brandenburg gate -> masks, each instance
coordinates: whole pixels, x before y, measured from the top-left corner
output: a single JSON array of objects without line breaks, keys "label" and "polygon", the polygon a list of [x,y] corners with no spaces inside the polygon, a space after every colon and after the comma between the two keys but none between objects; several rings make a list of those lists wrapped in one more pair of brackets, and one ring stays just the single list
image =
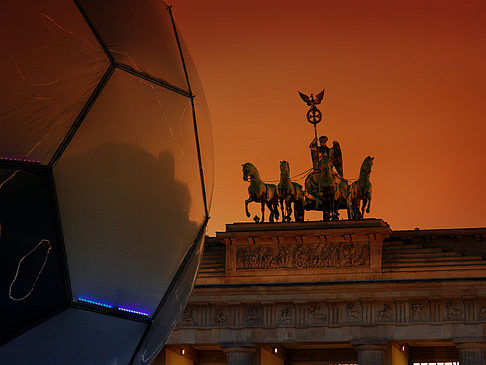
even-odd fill
[{"label": "brandenburg gate", "polygon": [[155,364],[216,365],[322,365],[326,364],[393,365],[449,362],[463,365],[486,364],[486,269],[485,250],[486,228],[400,231],[392,231],[387,223],[379,219],[365,219],[357,221],[304,222],[290,223],[238,223],[226,225],[226,230],[208,238],[195,288],[176,327]]}]

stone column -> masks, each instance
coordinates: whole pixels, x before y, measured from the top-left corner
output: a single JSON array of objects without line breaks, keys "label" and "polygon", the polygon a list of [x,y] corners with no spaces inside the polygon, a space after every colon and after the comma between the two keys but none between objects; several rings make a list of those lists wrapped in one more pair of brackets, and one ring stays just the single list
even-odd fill
[{"label": "stone column", "polygon": [[477,343],[472,342],[466,343],[456,343],[456,347],[458,348],[459,352],[459,361],[461,365],[471,365],[486,364],[486,343],[477,342]]},{"label": "stone column", "polygon": [[234,345],[226,344],[221,346],[226,355],[226,365],[254,365],[253,360],[254,354],[256,350],[254,346],[249,344],[242,344]]},{"label": "stone column", "polygon": [[359,345],[355,345],[354,347],[357,352],[358,356],[358,365],[384,365],[385,353],[386,349],[386,345],[382,344],[361,344]]}]

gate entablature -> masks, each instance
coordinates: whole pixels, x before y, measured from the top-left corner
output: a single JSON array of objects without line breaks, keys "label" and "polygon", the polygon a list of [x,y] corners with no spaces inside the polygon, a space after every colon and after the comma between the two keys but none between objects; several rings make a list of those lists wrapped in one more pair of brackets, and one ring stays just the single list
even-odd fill
[{"label": "gate entablature", "polygon": [[286,281],[361,280],[375,280],[381,271],[383,240],[391,234],[391,230],[387,223],[379,219],[367,219],[358,221],[313,222],[255,224],[241,223],[226,225],[226,232],[218,232],[216,237],[226,245],[225,282],[252,282],[256,283]]}]

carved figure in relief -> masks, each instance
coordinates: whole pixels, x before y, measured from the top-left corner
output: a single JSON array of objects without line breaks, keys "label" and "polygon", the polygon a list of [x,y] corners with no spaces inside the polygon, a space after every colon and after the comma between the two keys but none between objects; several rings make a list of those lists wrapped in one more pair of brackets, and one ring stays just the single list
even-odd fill
[{"label": "carved figure in relief", "polygon": [[391,306],[387,304],[384,304],[382,309],[379,311],[378,315],[379,319],[383,321],[390,320],[391,318]]},{"label": "carved figure in relief", "polygon": [[181,319],[183,323],[185,323],[189,324],[190,323],[194,323],[193,313],[193,309],[191,308],[186,308],[183,312],[181,316]]},{"label": "carved figure in relief", "polygon": [[300,184],[291,181],[290,174],[290,167],[288,161],[280,161],[280,181],[278,185],[278,193],[282,214],[282,222],[290,222],[291,220],[292,209],[291,205],[294,204],[294,218],[296,222],[304,222],[304,197],[303,188]]},{"label": "carved figure in relief", "polygon": [[317,305],[310,308],[309,309],[309,313],[311,314],[313,322],[322,322],[326,320],[327,320],[327,315],[321,308],[321,306]]},{"label": "carved figure in relief", "polygon": [[412,318],[415,320],[425,320],[425,309],[424,304],[420,303],[413,303],[415,304],[411,304],[412,312]]},{"label": "carved figure in relief", "polygon": [[218,325],[219,324],[226,322],[227,318],[227,315],[222,311],[216,311],[215,316],[215,321]]},{"label": "carved figure in relief", "polygon": [[355,303],[347,303],[345,307],[348,319],[348,320],[355,321],[359,321],[360,319],[360,313],[359,306]]},{"label": "carved figure in relief", "polygon": [[238,246],[236,253],[236,269],[241,270],[256,269],[261,270],[285,268],[302,268],[307,269],[341,267],[348,267],[369,265],[369,243],[364,243],[350,242],[344,243],[330,243],[324,242],[316,244],[280,245],[260,247],[262,246]]},{"label": "carved figure in relief", "polygon": [[245,320],[247,324],[256,324],[259,322],[258,309],[257,307],[249,307],[248,309],[247,307],[246,313]]},{"label": "carved figure in relief", "polygon": [[450,320],[457,320],[462,319],[462,315],[463,315],[461,310],[457,308],[455,303],[451,302],[447,302],[446,304],[447,314],[447,318]]},{"label": "carved figure in relief", "polygon": [[262,212],[261,222],[264,222],[265,204],[270,211],[269,221],[273,222],[279,218],[278,203],[278,198],[277,187],[273,184],[267,184],[262,181],[256,167],[248,162],[242,165],[243,177],[244,182],[250,180],[250,184],[248,188],[249,197],[245,202],[245,210],[247,217],[250,217],[250,213],[248,209],[248,204],[252,202],[257,202],[261,203],[261,214]]},{"label": "carved figure in relief", "polygon": [[289,323],[291,318],[290,311],[289,307],[284,309],[280,311],[279,319],[280,323]]},{"label": "carved figure in relief", "polygon": [[486,320],[486,308],[485,306],[481,306],[479,310],[479,320]]},{"label": "carved figure in relief", "polygon": [[363,219],[365,210],[368,214],[370,211],[371,198],[372,190],[372,186],[370,180],[370,176],[374,158],[369,156],[368,155],[363,162],[360,169],[360,174],[358,180],[352,183],[349,189],[349,194],[347,198],[347,204],[349,211],[349,215],[350,219]]}]

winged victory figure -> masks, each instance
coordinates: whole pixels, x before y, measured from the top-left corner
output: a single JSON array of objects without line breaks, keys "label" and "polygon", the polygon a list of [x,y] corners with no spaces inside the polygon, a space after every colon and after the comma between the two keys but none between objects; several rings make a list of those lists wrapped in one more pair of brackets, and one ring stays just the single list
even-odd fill
[{"label": "winged victory figure", "polygon": [[331,164],[335,169],[339,176],[343,177],[343,166],[342,153],[340,145],[337,141],[333,141],[333,145],[330,149],[327,145],[328,137],[324,136],[319,137],[319,142],[320,146],[318,146],[315,137],[309,146],[311,152],[311,156],[313,163],[314,170],[318,169],[319,160],[321,159],[323,154],[325,154],[329,157]]}]

